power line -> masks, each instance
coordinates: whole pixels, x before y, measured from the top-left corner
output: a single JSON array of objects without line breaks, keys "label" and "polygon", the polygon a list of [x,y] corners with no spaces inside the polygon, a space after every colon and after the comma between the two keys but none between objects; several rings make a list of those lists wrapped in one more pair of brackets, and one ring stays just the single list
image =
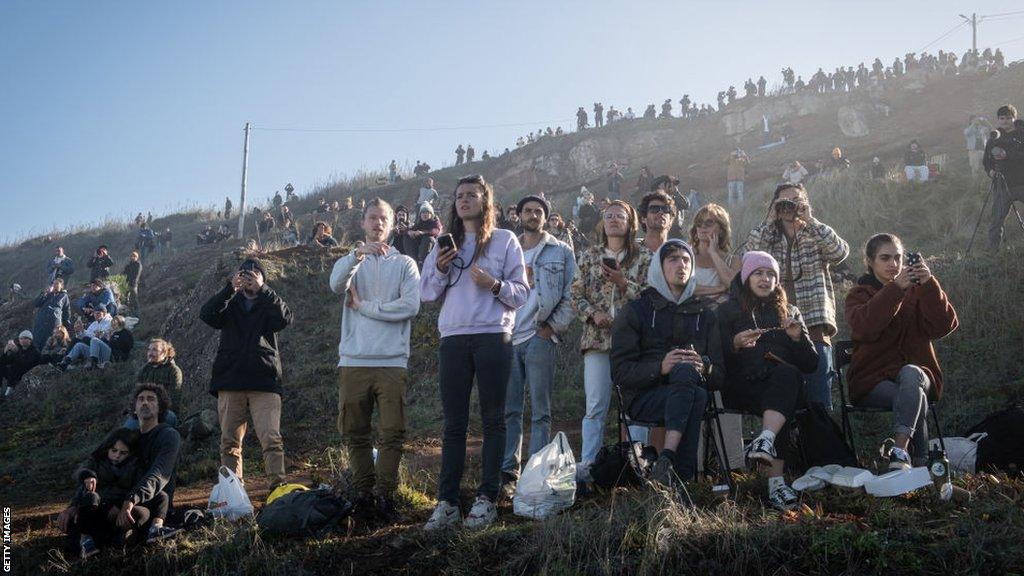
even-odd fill
[{"label": "power line", "polygon": [[968,22],[960,22],[960,23],[951,28],[935,39],[921,48],[920,47],[919,51],[923,51],[936,44],[958,30],[964,26],[968,25]]},{"label": "power line", "polygon": [[978,20],[984,19],[988,19],[1006,17],[1020,15],[1024,15],[1024,10],[1019,10],[1021,11],[1017,11],[1002,13],[992,14],[980,16]]},{"label": "power line", "polygon": [[1020,36],[1020,37],[1015,38],[998,43],[991,45],[996,47],[1011,43],[1016,42],[1023,40],[1024,40],[1024,36]]},{"label": "power line", "polygon": [[418,127],[392,128],[354,128],[332,127],[272,127],[254,126],[252,130],[280,132],[325,133],[392,133],[415,132],[433,132],[490,129],[558,124],[564,122],[571,122],[571,118],[518,123],[462,126]]}]

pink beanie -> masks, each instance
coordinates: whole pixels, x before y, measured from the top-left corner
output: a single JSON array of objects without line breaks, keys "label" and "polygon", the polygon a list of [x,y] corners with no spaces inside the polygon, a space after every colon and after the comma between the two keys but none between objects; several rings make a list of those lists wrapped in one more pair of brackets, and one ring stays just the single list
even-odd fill
[{"label": "pink beanie", "polygon": [[769,268],[775,271],[777,277],[780,273],[780,267],[777,261],[771,254],[761,251],[750,251],[745,253],[742,259],[741,278],[741,282],[745,284],[750,275],[759,268]]}]

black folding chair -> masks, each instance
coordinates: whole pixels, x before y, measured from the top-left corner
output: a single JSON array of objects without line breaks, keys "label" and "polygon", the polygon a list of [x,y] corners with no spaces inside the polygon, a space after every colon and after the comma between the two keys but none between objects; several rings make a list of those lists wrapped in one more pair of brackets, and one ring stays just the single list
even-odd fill
[{"label": "black folding chair", "polygon": [[[837,373],[837,385],[839,389],[841,402],[841,424],[843,433],[852,451],[857,454],[852,425],[850,415],[860,413],[883,413],[892,412],[892,407],[871,407],[854,405],[848,401],[846,381],[846,373],[852,360],[854,341],[844,340],[833,343],[834,366]],[[939,421],[939,401],[929,401],[929,412],[932,418],[941,449],[945,452],[945,447]]]},{"label": "black folding chair", "polygon": [[[704,474],[705,478],[711,478],[710,472],[709,459],[711,451],[707,449],[713,443],[715,447],[715,457],[722,477],[720,481],[712,484],[712,491],[717,494],[721,492],[727,492],[731,496],[735,496],[735,486],[730,473],[728,457],[724,441],[724,436],[719,413],[733,413],[726,409],[716,407],[713,392],[709,396],[702,422],[704,433],[705,449]],[[637,426],[651,429],[665,426],[663,421],[645,421],[634,419],[627,412],[623,400],[620,385],[614,384],[618,412],[619,434],[626,437],[629,442],[633,441],[629,426]]]}]

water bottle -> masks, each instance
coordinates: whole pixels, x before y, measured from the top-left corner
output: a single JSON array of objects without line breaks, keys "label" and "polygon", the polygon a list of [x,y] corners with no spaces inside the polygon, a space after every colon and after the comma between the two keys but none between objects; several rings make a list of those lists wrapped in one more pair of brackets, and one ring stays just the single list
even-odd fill
[{"label": "water bottle", "polygon": [[934,449],[929,452],[929,463],[928,468],[933,482],[942,500],[950,500],[953,494],[953,488],[951,482],[951,475],[949,462],[944,451],[940,449]]}]

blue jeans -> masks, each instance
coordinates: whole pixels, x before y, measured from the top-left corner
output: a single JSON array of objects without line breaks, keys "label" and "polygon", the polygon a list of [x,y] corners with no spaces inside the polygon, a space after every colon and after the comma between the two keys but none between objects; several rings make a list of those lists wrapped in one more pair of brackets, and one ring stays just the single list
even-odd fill
[{"label": "blue jeans", "polygon": [[111,353],[110,347],[103,341],[98,338],[91,338],[89,345],[80,342],[76,343],[66,357],[67,363],[74,363],[87,357],[97,359],[98,362],[106,362],[110,361]]},{"label": "blue jeans", "polygon": [[506,434],[503,471],[516,476],[520,473],[522,458],[523,422],[526,388],[528,384],[531,403],[531,435],[527,459],[548,444],[550,437],[551,420],[550,411],[550,399],[554,381],[554,366],[556,346],[552,341],[535,335],[528,340],[513,347],[511,368],[505,404],[505,418]]},{"label": "blue jeans", "polygon": [[805,374],[807,400],[811,402],[820,402],[828,411],[833,411],[832,396],[832,384],[836,375],[833,362],[832,345],[821,342],[813,342],[819,357],[818,367],[814,373]]},{"label": "blue jeans", "polygon": [[488,333],[450,336],[442,338],[439,350],[439,384],[444,420],[441,465],[438,490],[438,499],[457,505],[459,501],[459,489],[465,465],[467,431],[469,420],[470,399],[474,378],[477,384],[483,434],[483,443],[481,451],[481,478],[477,493],[496,502],[500,487],[501,460],[505,442],[505,402],[513,349],[510,335],[503,333]]},{"label": "blue jeans", "polygon": [[590,351],[584,354],[584,382],[586,407],[581,427],[582,447],[580,462],[586,467],[593,463],[603,443],[605,423],[612,395],[612,385],[610,363],[610,358],[608,352]]},{"label": "blue jeans", "polygon": [[697,467],[697,453],[701,426],[708,396],[703,386],[703,379],[691,364],[677,364],[669,374],[669,383],[645,389],[634,397],[628,409],[630,415],[638,420],[654,422],[663,422],[667,431],[677,431],[682,433],[682,438],[676,450],[677,473],[684,480],[689,480],[694,477]]}]

